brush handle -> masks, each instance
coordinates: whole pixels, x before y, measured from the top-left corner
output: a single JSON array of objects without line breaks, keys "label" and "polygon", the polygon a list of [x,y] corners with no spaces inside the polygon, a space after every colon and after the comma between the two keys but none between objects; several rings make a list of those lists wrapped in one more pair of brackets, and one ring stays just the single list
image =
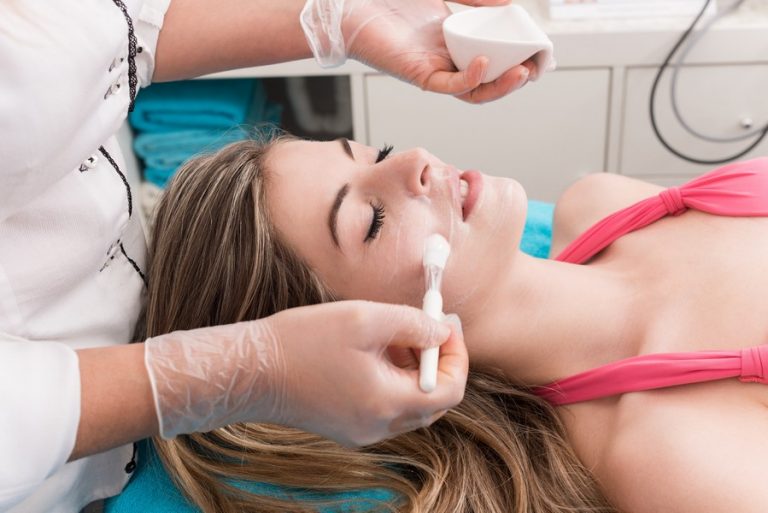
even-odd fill
[{"label": "brush handle", "polygon": [[[431,392],[436,388],[439,356],[439,346],[422,350],[420,362],[420,387],[422,391],[427,393]],[[442,310],[443,306],[443,301],[440,292],[431,288],[425,294],[423,300],[423,310],[427,315],[436,320],[442,322],[444,318]]]}]

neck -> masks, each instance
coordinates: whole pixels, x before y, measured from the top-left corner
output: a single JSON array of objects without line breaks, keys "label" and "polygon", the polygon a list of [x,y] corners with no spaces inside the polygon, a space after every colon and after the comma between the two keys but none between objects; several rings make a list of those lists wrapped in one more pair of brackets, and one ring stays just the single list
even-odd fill
[{"label": "neck", "polygon": [[496,367],[512,380],[529,385],[544,384],[598,365],[637,354],[645,323],[636,314],[639,295],[638,279],[609,265],[584,266],[534,258],[518,252],[506,276],[498,277],[492,293],[485,296],[485,300],[464,314],[464,332],[473,365],[480,367]]}]

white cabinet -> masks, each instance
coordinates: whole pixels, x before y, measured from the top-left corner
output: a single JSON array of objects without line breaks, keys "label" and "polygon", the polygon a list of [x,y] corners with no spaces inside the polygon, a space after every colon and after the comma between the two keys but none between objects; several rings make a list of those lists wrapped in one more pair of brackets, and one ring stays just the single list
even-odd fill
[{"label": "white cabinet", "polygon": [[513,177],[522,183],[531,198],[552,201],[573,181],[581,175],[605,170],[606,144],[610,82],[610,69],[562,69],[546,75],[538,82],[531,84],[501,100],[482,105],[471,105],[447,96],[425,93],[412,86],[383,75],[365,75],[365,97],[368,143],[375,146],[392,143],[397,150],[419,146],[424,147],[441,159],[463,169],[477,169],[485,173]]},{"label": "white cabinet", "polygon": [[[714,65],[686,66],[681,69],[678,80],[678,104],[682,117],[697,131],[720,137],[738,136],[748,131],[744,126],[751,121],[753,130],[768,121],[768,64],[750,65]],[[625,174],[666,184],[676,181],[668,178],[673,175],[681,181],[717,166],[689,163],[675,156],[662,146],[653,133],[649,113],[649,96],[656,68],[629,68],[626,73],[619,172]],[[721,144],[708,142],[694,137],[684,130],[673,114],[669,86],[671,73],[667,71],[661,81],[656,97],[657,122],[663,136],[677,150],[700,159],[718,159],[730,156],[749,146],[754,137],[748,140]],[[768,155],[768,137],[743,158]]]},{"label": "white cabinet", "polygon": [[[335,74],[350,76],[353,131],[356,139],[376,146],[387,142],[401,149],[421,145],[455,166],[518,178],[533,198],[554,201],[565,186],[583,174],[598,171],[616,172],[667,185],[677,184],[712,167],[686,163],[663,148],[652,133],[648,111],[648,97],[655,71],[692,20],[682,17],[558,22],[547,20],[538,1],[516,0],[525,6],[553,41],[559,69],[501,100],[481,106],[465,104],[453,98],[425,92],[382,75],[353,60],[336,69],[320,69],[311,60],[219,74],[218,76],[281,76]],[[695,129],[725,135],[742,133],[741,121],[751,117],[755,127],[768,123],[768,0],[749,0],[710,29],[691,53],[680,76],[680,108]],[[662,133],[681,151],[704,159],[728,156],[749,143],[710,144],[688,136],[673,118],[669,98],[668,73],[659,90],[657,110]],[[747,157],[768,154],[768,142],[764,142]],[[721,10],[734,0],[718,0]]]}]

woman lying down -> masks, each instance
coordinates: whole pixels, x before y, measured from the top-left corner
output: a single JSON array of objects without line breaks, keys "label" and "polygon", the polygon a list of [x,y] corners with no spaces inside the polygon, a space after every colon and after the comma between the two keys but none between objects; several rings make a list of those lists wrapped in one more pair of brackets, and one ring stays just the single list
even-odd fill
[{"label": "woman lying down", "polygon": [[299,511],[316,505],[251,494],[230,485],[234,478],[320,491],[380,488],[394,491],[394,511],[503,513],[516,512],[765,512],[768,497],[763,465],[768,459],[768,345],[768,207],[768,158],[719,168],[679,188],[668,190],[609,173],[587,176],[571,186],[556,205],[551,260],[533,258],[518,250],[526,215],[526,193],[515,180],[456,170],[424,150],[379,150],[349,141],[313,142],[283,136],[267,143],[246,140],[188,162],[173,180],[159,207],[152,249],[146,335],[268,316],[285,308],[335,299],[363,299],[420,306],[424,290],[422,255],[424,240],[435,232],[447,237],[452,247],[442,284],[445,310],[459,315],[470,357],[470,375],[464,401],[428,427],[361,449],[345,448],[312,434],[272,425],[242,425],[155,443],[166,466],[189,497],[204,511]]}]

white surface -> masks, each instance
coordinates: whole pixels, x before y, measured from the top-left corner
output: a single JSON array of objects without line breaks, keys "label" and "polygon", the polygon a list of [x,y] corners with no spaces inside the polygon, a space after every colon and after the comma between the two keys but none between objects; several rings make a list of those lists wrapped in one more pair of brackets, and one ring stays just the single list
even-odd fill
[{"label": "white surface", "polygon": [[[768,122],[768,102],[765,97],[768,86],[768,65],[728,65],[687,67],[680,71],[678,100],[682,115],[696,129],[713,135],[726,136],[740,135],[746,131],[741,125],[742,119],[751,118],[759,125]],[[622,174],[641,176],[674,174],[695,175],[706,171],[714,166],[693,164],[682,161],[667,151],[655,137],[650,124],[649,97],[652,81],[656,73],[656,68],[632,68],[627,70],[626,93],[624,105],[624,129],[621,144],[620,170]],[[669,90],[669,72],[665,72],[657,94],[657,116],[661,132],[675,148],[702,159],[716,159],[729,156],[747,147],[754,138],[744,141],[720,144],[705,142],[687,134],[673,116]],[[764,140],[756,149],[743,158],[768,155],[768,140]]]},{"label": "white surface", "polygon": [[547,36],[536,24],[524,8],[515,4],[504,6],[471,9],[452,14],[443,22],[443,32],[447,47],[453,61],[459,70],[465,70],[474,59],[482,55],[489,59],[488,66],[483,83],[494,81],[507,70],[534,56],[538,67],[542,72],[552,70],[555,66],[552,43]]}]

